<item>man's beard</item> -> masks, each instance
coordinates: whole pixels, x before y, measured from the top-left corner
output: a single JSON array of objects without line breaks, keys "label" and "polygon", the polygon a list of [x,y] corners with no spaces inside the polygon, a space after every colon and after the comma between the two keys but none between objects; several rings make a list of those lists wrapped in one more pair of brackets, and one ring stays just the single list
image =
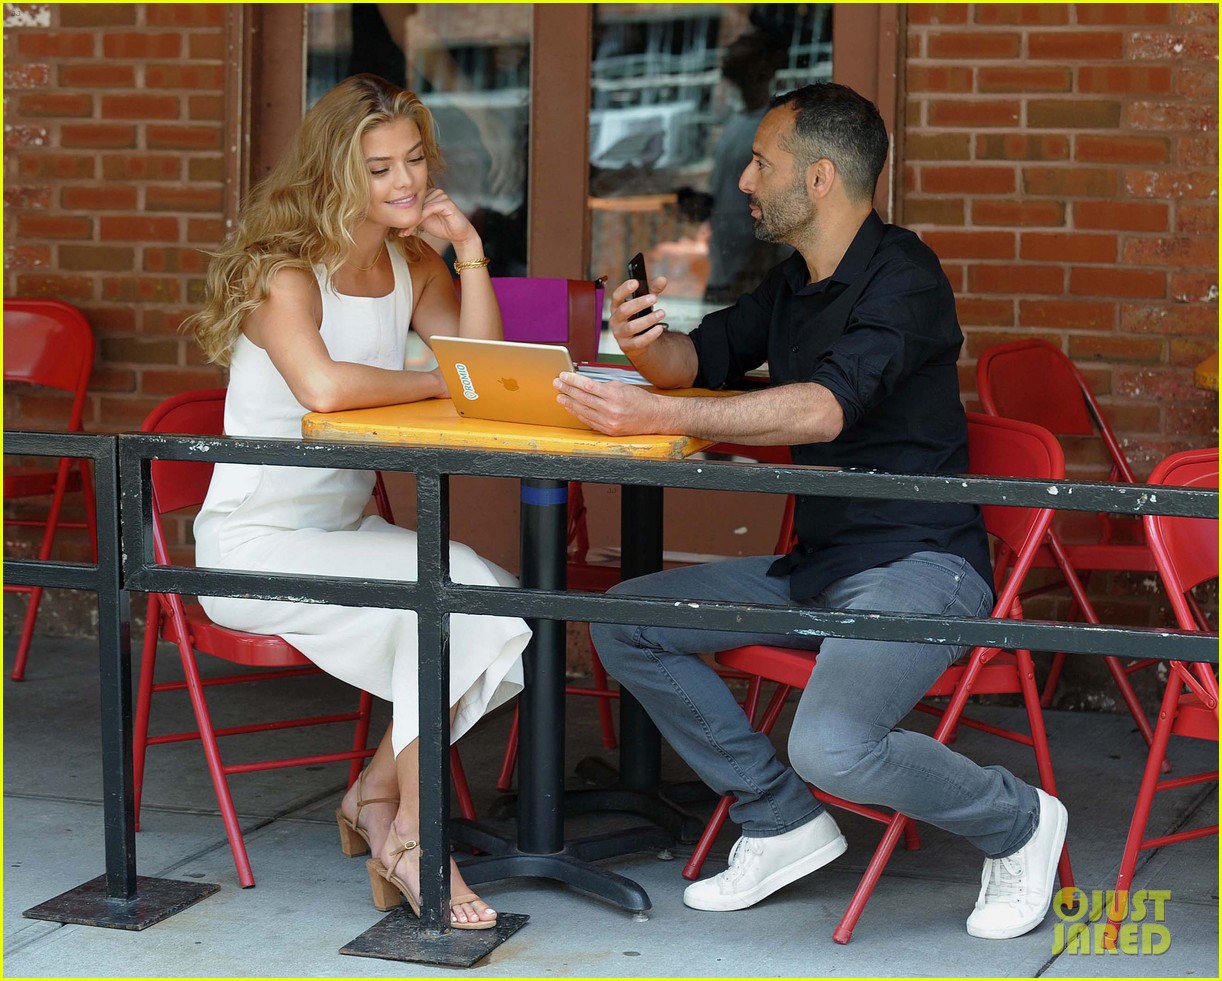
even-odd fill
[{"label": "man's beard", "polygon": [[759,210],[759,217],[754,219],[753,230],[756,238],[762,241],[772,243],[793,244],[794,231],[814,219],[813,207],[806,195],[803,182],[798,180],[765,206],[759,198],[751,197],[748,202]]}]

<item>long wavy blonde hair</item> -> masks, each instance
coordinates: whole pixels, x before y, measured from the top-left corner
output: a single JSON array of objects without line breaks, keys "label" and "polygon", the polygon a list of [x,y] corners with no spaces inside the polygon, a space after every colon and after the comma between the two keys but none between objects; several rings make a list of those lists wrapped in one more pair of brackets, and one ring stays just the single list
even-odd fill
[{"label": "long wavy blonde hair", "polygon": [[[255,188],[239,214],[237,226],[218,251],[211,253],[203,308],[183,322],[183,329],[193,333],[210,361],[226,366],[247,314],[268,299],[270,279],[282,268],[310,269],[321,263],[332,277],[350,256],[354,246],[353,231],[364,218],[369,204],[369,175],[360,143],[364,134],[373,128],[406,117],[419,128],[431,185],[443,166],[432,115],[415,94],[368,73],[344,79],[310,109],[276,168]],[[424,248],[417,236],[387,235],[411,260],[420,259]]]}]

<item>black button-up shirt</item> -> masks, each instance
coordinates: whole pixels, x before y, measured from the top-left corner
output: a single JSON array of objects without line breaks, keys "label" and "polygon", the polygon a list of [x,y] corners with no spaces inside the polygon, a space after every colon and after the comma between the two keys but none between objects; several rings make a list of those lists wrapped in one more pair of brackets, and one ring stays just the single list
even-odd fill
[{"label": "black button-up shirt", "polygon": [[[831,277],[811,285],[805,260],[797,253],[772,269],[758,288],[727,309],[708,314],[691,334],[700,363],[695,385],[715,389],[740,387],[746,373],[767,361],[772,385],[815,382],[829,389],[843,410],[844,427],[835,441],[793,446],[794,461],[801,464],[920,474],[962,474],[968,469],[966,418],[960,401],[957,361],[963,339],[956,317],[953,292],[935,254],[910,231],[885,223],[871,211]],[[794,517],[799,546],[772,566],[771,574],[791,576],[791,595],[796,602],[812,598],[836,580],[921,551],[949,552],[963,557],[992,585],[987,539],[978,505],[799,496]]]}]

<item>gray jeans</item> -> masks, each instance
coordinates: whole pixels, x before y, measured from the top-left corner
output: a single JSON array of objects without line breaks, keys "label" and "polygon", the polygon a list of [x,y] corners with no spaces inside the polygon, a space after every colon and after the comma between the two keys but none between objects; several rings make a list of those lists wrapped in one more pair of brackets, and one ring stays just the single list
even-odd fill
[{"label": "gray jeans", "polygon": [[[1039,803],[1033,789],[1000,766],[983,767],[923,734],[895,728],[946,668],[965,652],[963,647],[835,638],[805,638],[685,628],[594,624],[593,643],[606,668],[642,703],[663,735],[712,790],[737,797],[729,813],[747,837],[782,834],[807,822],[823,810],[804,783],[851,801],[888,807],[967,838],[990,857],[1004,856],[1022,847],[1034,832]],[[923,552],[837,581],[808,604],[813,608],[963,616],[984,616],[991,606],[990,590],[966,560],[946,553]],[[754,731],[726,685],[699,655],[753,643],[819,649],[818,661],[796,711],[788,743],[789,767],[778,761],[770,738]],[[615,594],[680,599],[716,599],[789,606],[788,578],[766,576],[773,555],[716,562],[658,573],[618,584]]]}]

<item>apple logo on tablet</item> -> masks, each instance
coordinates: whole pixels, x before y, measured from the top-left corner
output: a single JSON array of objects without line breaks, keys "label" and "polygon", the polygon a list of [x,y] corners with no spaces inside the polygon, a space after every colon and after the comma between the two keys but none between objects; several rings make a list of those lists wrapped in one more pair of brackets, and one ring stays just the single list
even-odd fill
[{"label": "apple logo on tablet", "polygon": [[519,383],[513,378],[501,378],[497,380],[508,392],[517,392],[519,388]]}]

